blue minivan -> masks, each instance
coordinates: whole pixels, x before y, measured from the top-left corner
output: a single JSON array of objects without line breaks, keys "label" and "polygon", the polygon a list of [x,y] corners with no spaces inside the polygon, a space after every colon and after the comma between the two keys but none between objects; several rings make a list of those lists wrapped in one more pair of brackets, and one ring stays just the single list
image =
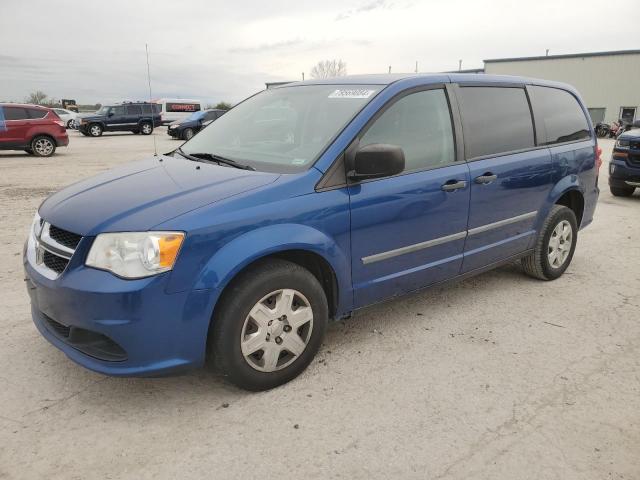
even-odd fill
[{"label": "blue minivan", "polygon": [[571,262],[579,229],[591,223],[599,192],[597,185],[600,153],[588,113],[577,92],[568,85],[518,77],[453,74],[356,76],[300,82],[264,91],[242,102],[175,151],[123,166],[73,185],[47,198],[38,209],[24,251],[24,265],[35,325],[45,338],[84,367],[109,375],[144,376],[164,374],[203,365],[207,359],[236,384],[248,390],[266,390],[293,379],[314,359],[329,320],[344,318],[362,307],[519,260],[525,272],[544,281],[559,278]]}]

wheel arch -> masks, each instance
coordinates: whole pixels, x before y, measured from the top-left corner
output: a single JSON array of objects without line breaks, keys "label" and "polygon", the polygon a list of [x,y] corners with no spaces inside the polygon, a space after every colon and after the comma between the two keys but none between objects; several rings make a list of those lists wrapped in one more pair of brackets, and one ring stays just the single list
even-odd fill
[{"label": "wheel arch", "polygon": [[576,216],[578,227],[579,229],[581,225],[585,208],[585,189],[580,180],[580,177],[576,175],[567,175],[554,185],[549,195],[545,207],[538,218],[540,227],[554,205],[563,205],[571,209]]},{"label": "wheel arch", "polygon": [[253,267],[257,263],[269,258],[277,258],[287,260],[306,268],[318,279],[327,296],[330,317],[339,316],[352,308],[351,280],[348,256],[333,239],[316,229],[305,225],[281,224],[262,228],[246,233],[225,245],[212,256],[201,271],[193,289],[212,289],[211,306],[212,317],[220,298],[235,278],[241,273]]}]

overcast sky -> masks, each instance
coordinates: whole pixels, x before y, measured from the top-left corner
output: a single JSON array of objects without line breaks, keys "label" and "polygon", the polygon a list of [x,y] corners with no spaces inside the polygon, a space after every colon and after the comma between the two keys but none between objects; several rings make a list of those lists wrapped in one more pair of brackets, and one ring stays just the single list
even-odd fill
[{"label": "overcast sky", "polygon": [[79,0],[0,0],[0,100],[23,100],[31,91],[42,90],[54,98],[74,98],[80,103],[97,103],[148,98],[145,52],[145,43],[149,43],[153,97],[200,98],[209,102],[224,100],[234,103],[263,88],[267,81],[297,80],[320,59],[343,58],[350,74],[386,72],[390,65],[393,72],[414,71],[416,60],[421,73],[457,69],[460,58],[464,68],[483,67],[482,59],[518,56],[544,55],[547,48],[554,54],[639,48],[628,41],[634,36],[633,23],[625,24],[631,15],[638,19],[637,0],[625,0],[609,4],[588,0],[477,1],[471,0],[363,0],[359,1],[319,0],[240,0],[230,1],[194,0],[110,0],[102,2]]}]

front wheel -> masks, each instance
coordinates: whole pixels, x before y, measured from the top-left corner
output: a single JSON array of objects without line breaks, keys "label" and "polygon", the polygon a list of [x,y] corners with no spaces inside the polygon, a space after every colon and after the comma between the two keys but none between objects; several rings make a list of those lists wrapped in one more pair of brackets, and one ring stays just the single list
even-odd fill
[{"label": "front wheel", "polygon": [[262,262],[243,273],[227,288],[214,314],[208,346],[214,361],[231,382],[244,389],[255,391],[266,390],[288,382],[300,374],[313,359],[321,344],[328,320],[328,310],[325,292],[315,276],[298,264],[278,259],[270,259]]},{"label": "front wheel", "polygon": [[93,137],[97,137],[101,136],[103,132],[103,127],[99,124],[91,124],[88,129],[89,135]]},{"label": "front wheel", "polygon": [[186,141],[191,139],[194,135],[194,130],[191,128],[187,128],[183,131],[182,136],[183,140],[185,140]]},{"label": "front wheel", "polygon": [[635,191],[635,187],[616,187],[610,186],[610,191],[614,196],[623,197],[627,197],[631,196],[634,192]]},{"label": "front wheel", "polygon": [[576,247],[578,230],[576,217],[572,210],[562,205],[554,205],[542,227],[533,253],[521,260],[524,271],[530,276],[543,280],[553,280],[561,276],[568,267],[572,259]]}]

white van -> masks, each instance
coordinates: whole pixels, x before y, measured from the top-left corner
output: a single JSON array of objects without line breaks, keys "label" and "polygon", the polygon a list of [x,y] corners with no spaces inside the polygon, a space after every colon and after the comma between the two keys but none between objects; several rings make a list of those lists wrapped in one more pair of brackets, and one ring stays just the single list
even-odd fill
[{"label": "white van", "polygon": [[162,119],[162,124],[167,124],[184,118],[195,112],[202,110],[203,106],[201,100],[189,99],[166,98],[162,98],[154,101],[159,105],[161,109],[160,111]]}]

